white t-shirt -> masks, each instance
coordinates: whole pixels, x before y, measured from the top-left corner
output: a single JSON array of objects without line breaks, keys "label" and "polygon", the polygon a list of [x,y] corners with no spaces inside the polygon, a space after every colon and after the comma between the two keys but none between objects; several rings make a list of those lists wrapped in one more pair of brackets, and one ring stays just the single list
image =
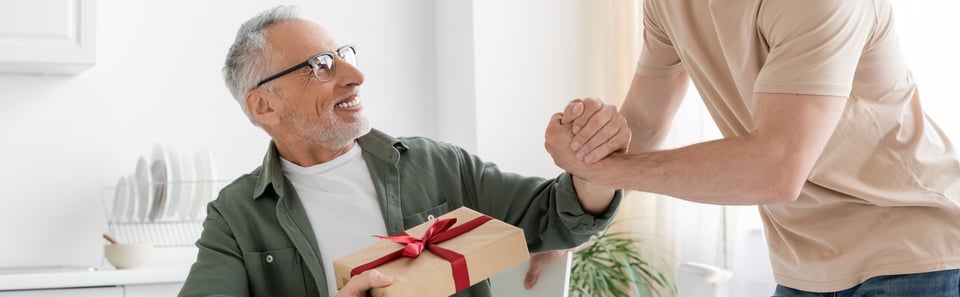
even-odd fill
[{"label": "white t-shirt", "polygon": [[373,235],[386,235],[386,229],[379,206],[374,186],[359,145],[355,145],[350,151],[330,161],[308,167],[302,167],[282,158],[282,172],[290,180],[303,204],[308,218],[314,231],[323,263],[330,297],[337,293],[332,261],[356,251],[377,241]]}]

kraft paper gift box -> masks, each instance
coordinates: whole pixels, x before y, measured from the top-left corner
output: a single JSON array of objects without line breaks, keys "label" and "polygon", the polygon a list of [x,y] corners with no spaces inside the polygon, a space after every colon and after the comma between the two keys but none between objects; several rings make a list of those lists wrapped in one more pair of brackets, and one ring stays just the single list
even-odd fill
[{"label": "kraft paper gift box", "polygon": [[[411,241],[415,242],[429,232],[428,237],[442,242],[427,244],[434,246],[433,250],[425,248],[414,258],[401,255],[406,248],[408,253],[415,254],[418,247],[399,243],[385,239],[333,262],[338,290],[342,288],[352,276],[368,269],[375,269],[382,273],[393,277],[394,281],[389,287],[370,289],[370,296],[381,297],[402,297],[407,296],[430,297],[434,296],[443,297],[449,296],[479,282],[529,259],[529,255],[522,229],[491,218],[465,207],[464,206],[439,217],[435,220],[416,226],[393,238],[402,242]],[[463,256],[462,261],[457,260],[451,261],[439,256],[438,252],[448,258],[456,259],[458,254]],[[447,231],[438,232],[444,225],[449,225]],[[452,262],[460,263],[458,269],[453,268]],[[470,230],[458,235],[455,234],[465,230]],[[451,222],[450,218],[456,218],[455,223]],[[407,235],[417,239],[402,236]]]}]

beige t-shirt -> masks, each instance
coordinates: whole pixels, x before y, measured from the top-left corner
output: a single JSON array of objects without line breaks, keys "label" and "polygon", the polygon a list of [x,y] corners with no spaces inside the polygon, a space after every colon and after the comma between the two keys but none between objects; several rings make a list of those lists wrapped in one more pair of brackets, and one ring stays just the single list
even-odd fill
[{"label": "beige t-shirt", "polygon": [[[755,92],[840,96],[849,98],[843,116],[796,202],[760,206],[776,280],[784,286],[815,292],[837,291],[850,288],[873,276],[935,271],[960,268],[960,162],[952,144],[934,122],[922,112],[918,91],[899,48],[890,2],[882,0],[644,0],[644,47],[637,68],[638,75],[656,76],[686,70],[700,92],[706,106],[725,137],[743,136],[755,128],[752,113]],[[938,98],[934,100],[953,100],[957,98]]]}]

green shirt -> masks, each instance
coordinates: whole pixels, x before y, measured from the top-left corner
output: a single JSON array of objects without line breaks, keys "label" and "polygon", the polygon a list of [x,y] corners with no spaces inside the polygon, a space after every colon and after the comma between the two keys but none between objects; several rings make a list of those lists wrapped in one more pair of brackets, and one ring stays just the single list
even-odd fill
[{"label": "green shirt", "polygon": [[[397,139],[375,130],[357,140],[375,186],[384,222],[389,233],[394,234],[427,221],[428,216],[439,216],[463,205],[523,229],[529,249],[533,252],[569,248],[582,244],[610,223],[623,193],[618,190],[609,210],[597,217],[585,213],[579,203],[570,174],[564,173],[555,179],[522,176],[500,171],[496,165],[481,160],[456,146],[418,137]],[[316,238],[299,197],[281,171],[280,158],[275,145],[271,143],[262,165],[251,172],[240,177],[222,189],[217,199],[209,203],[201,237],[197,242],[199,252],[179,296],[327,296],[328,288]],[[489,281],[484,281],[454,296],[492,296]]]}]

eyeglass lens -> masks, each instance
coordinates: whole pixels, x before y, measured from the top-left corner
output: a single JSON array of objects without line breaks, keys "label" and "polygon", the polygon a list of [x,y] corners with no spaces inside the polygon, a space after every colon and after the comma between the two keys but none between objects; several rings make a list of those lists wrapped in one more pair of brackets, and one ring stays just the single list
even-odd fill
[{"label": "eyeglass lens", "polygon": [[[335,60],[332,54],[328,53],[324,53],[314,57],[308,63],[311,67],[315,76],[321,81],[328,81],[332,79],[334,75]],[[352,46],[348,46],[342,48],[337,51],[337,55],[339,55],[342,60],[356,67],[356,52]]]}]

